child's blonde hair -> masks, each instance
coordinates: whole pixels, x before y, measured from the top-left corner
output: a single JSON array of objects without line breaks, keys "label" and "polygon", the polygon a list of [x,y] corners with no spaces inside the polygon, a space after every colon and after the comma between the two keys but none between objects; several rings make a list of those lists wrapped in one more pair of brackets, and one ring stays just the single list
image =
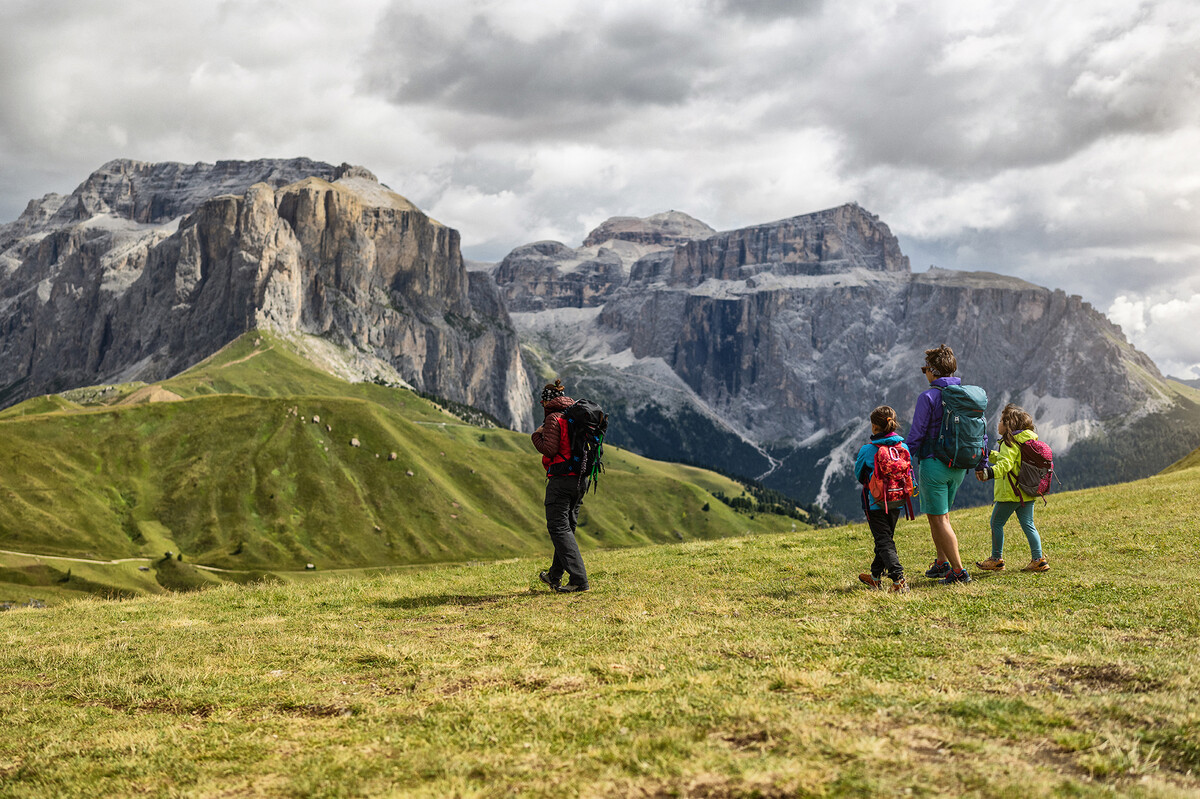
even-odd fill
[{"label": "child's blonde hair", "polygon": [[1023,430],[1037,431],[1031,415],[1021,407],[1013,403],[1008,403],[1002,411],[1000,418],[1007,430],[1003,440],[1010,444],[1015,444],[1014,435]]},{"label": "child's blonde hair", "polygon": [[870,420],[872,424],[880,429],[882,433],[890,433],[895,432],[898,428],[898,422],[895,410],[889,406],[884,405],[876,408],[870,413]]}]

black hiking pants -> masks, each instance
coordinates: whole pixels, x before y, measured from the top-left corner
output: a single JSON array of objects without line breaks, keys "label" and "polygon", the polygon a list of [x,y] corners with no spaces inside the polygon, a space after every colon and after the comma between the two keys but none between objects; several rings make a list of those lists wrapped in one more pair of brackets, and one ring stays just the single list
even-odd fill
[{"label": "black hiking pants", "polygon": [[867,521],[874,540],[874,558],[871,568],[871,574],[874,578],[889,577],[894,581],[904,578],[903,569],[899,561],[894,539],[894,533],[902,508],[894,507],[888,510],[874,509],[867,511]]},{"label": "black hiking pants", "polygon": [[580,507],[589,484],[588,480],[579,481],[576,476],[548,477],[545,499],[545,507],[548,532],[554,548],[554,557],[548,576],[553,583],[558,584],[565,572],[568,576],[568,583],[584,588],[588,588],[588,580],[583,560],[575,538],[575,534]]}]

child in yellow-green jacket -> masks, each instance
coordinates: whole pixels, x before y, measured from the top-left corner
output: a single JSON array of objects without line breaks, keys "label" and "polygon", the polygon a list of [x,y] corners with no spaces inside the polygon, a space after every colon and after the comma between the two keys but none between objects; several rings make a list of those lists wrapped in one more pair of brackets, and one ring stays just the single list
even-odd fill
[{"label": "child in yellow-green jacket", "polygon": [[983,571],[1001,571],[1005,568],[1003,556],[1005,522],[1015,513],[1030,546],[1032,560],[1021,571],[1042,572],[1049,570],[1049,564],[1042,551],[1040,536],[1033,520],[1036,497],[1027,495],[1014,485],[1021,466],[1021,444],[1038,439],[1031,415],[1017,405],[1010,403],[1002,410],[998,431],[1001,439],[999,451],[990,453],[990,466],[985,465],[975,471],[977,479],[984,481],[991,479],[995,481],[993,510],[990,522],[992,541],[992,552],[989,558],[975,564]]}]

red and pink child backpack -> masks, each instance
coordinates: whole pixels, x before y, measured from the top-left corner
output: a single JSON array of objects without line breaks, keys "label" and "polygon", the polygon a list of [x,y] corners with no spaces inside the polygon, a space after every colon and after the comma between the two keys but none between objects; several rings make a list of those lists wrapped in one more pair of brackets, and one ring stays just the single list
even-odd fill
[{"label": "red and pink child backpack", "polygon": [[872,497],[887,511],[891,506],[900,505],[904,507],[906,518],[910,520],[915,518],[911,500],[913,493],[912,467],[910,454],[904,446],[896,444],[878,446],[874,461],[874,468],[867,487]]},{"label": "red and pink child backpack", "polygon": [[1030,440],[1019,444],[1021,458],[1020,466],[1015,478],[1010,472],[1008,479],[1023,507],[1026,496],[1033,498],[1041,497],[1046,505],[1045,496],[1051,488],[1051,481],[1054,477],[1053,466],[1053,454],[1049,445],[1040,440]]}]

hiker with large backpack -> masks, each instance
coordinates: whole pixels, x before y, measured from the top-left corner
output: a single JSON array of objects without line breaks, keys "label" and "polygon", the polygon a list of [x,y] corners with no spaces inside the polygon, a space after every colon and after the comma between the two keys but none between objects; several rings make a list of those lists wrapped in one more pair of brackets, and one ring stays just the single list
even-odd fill
[{"label": "hiker with large backpack", "polygon": [[[575,593],[588,591],[590,586],[575,536],[580,508],[590,483],[594,486],[602,469],[603,439],[607,429],[607,417],[594,402],[584,399],[576,401],[566,396],[564,385],[557,378],[553,384],[546,384],[541,393],[541,402],[545,415],[543,423],[531,436],[534,446],[542,455],[542,464],[547,476],[545,507],[548,532],[554,548],[554,556],[550,569],[539,574],[539,579],[557,593]],[[562,584],[564,573],[569,580]]]},{"label": "hiker with large backpack", "polygon": [[957,492],[967,472],[986,462],[987,452],[986,418],[987,398],[982,388],[962,385],[961,379],[953,376],[958,367],[952,348],[944,345],[925,351],[925,364],[920,368],[931,387],[918,397],[912,423],[905,441],[911,451],[918,454],[918,492],[922,511],[927,515],[936,552],[935,561],[925,575],[947,584],[971,582],[971,577],[962,566],[957,539],[948,516]]},{"label": "hiker with large backpack", "polygon": [[874,542],[874,558],[869,573],[861,573],[858,579],[872,589],[883,590],[882,577],[892,579],[891,592],[905,593],[909,590],[895,545],[894,534],[901,510],[910,521],[914,516],[911,498],[914,490],[912,466],[909,450],[898,433],[898,422],[895,411],[885,405],[876,408],[870,415],[871,441],[861,447],[855,460],[854,475],[862,486],[863,507]]},{"label": "hiker with large backpack", "polygon": [[1002,571],[1005,567],[1003,558],[1004,526],[1014,512],[1030,546],[1031,560],[1021,571],[1042,572],[1049,570],[1049,564],[1043,553],[1040,536],[1033,519],[1037,499],[1048,493],[1053,475],[1053,454],[1049,446],[1038,438],[1032,416],[1019,406],[1009,403],[1002,411],[998,426],[1000,440],[999,451],[991,454],[991,465],[975,470],[980,481],[994,480],[994,504],[990,522],[992,541],[992,555],[975,565],[986,571]]}]

